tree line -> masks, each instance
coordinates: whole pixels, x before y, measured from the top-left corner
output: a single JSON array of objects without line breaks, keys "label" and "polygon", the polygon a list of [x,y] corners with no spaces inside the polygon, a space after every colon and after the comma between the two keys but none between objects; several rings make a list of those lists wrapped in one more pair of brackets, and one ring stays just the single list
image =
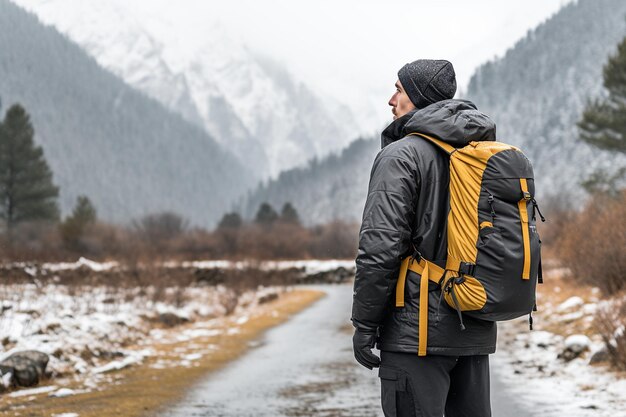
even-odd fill
[{"label": "tree line", "polygon": [[225,213],[214,231],[189,227],[189,222],[177,213],[167,211],[149,214],[134,220],[128,226],[112,225],[99,220],[96,208],[86,195],[78,195],[73,211],[62,219],[58,203],[59,187],[54,184],[52,171],[46,161],[42,147],[34,143],[34,129],[27,110],[18,103],[9,108],[0,124],[0,184],[1,256],[6,259],[35,260],[75,259],[78,254],[95,258],[126,257],[150,259],[172,257],[190,258],[207,257],[251,258],[350,257],[354,255],[356,242],[355,226],[337,222],[330,225],[307,228],[302,225],[298,212],[290,202],[285,203],[279,213],[268,203],[261,203],[252,222],[247,222],[237,212]]},{"label": "tree line", "polygon": [[[348,256],[355,251],[354,225],[331,223],[339,235],[324,241],[333,234],[322,226],[306,228],[302,225],[298,213],[291,203],[284,204],[279,213],[267,202],[261,203],[252,222],[245,222],[238,212],[224,214],[214,232],[202,231],[208,243],[201,244],[198,230],[189,230],[187,221],[175,213],[166,212],[151,214],[132,222],[128,228],[103,224],[97,220],[97,210],[86,195],[78,196],[73,212],[61,220],[58,203],[59,187],[54,184],[52,172],[45,159],[43,149],[34,143],[34,130],[28,112],[18,103],[9,108],[0,124],[0,211],[4,256],[15,249],[16,243],[27,243],[29,247],[44,247],[46,241],[52,246],[61,244],[64,250],[75,252],[81,251],[100,255],[117,253],[115,245],[124,246],[123,242],[129,240],[118,236],[131,234],[149,242],[160,249],[166,248],[166,244],[185,235],[196,243],[179,244],[195,253],[205,253],[214,256],[245,256],[252,254],[262,257],[301,256]],[[607,92],[606,98],[589,101],[578,125],[581,140],[601,150],[626,154],[626,37],[618,46],[616,54],[609,58],[603,70],[604,86]],[[621,167],[610,173],[600,170],[593,174],[583,185],[592,195],[605,194],[621,198],[626,167]],[[619,277],[612,277],[611,288],[626,286],[622,269],[617,268]],[[615,226],[623,225],[622,219],[615,219]],[[326,251],[320,246],[323,241],[330,247]],[[47,227],[48,232],[43,234],[36,231]],[[603,199],[594,198],[590,204]],[[22,224],[23,230],[16,232]],[[293,240],[290,244],[286,236]]]}]

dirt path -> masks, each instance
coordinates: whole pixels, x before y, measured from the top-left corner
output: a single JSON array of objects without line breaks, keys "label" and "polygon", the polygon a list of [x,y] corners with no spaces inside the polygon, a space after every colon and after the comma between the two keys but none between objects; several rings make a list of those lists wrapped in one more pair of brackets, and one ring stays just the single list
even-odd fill
[{"label": "dirt path", "polygon": [[[170,409],[153,416],[156,417],[190,417],[194,416],[213,417],[302,417],[306,416],[327,417],[382,417],[379,395],[379,383],[376,371],[370,371],[357,365],[353,358],[351,343],[352,328],[349,321],[352,295],[352,288],[348,285],[318,287],[328,295],[284,324],[271,330],[264,335],[259,346],[214,374],[209,375],[205,380],[188,393],[184,400]],[[495,373],[492,377],[494,417],[525,417],[537,414],[524,413],[508,394]]]}]

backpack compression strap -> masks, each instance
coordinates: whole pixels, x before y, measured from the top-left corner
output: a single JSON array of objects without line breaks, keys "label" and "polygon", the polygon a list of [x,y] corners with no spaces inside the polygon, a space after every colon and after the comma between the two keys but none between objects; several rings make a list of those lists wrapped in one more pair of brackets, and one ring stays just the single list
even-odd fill
[{"label": "backpack compression strap", "polygon": [[412,271],[420,275],[420,299],[419,322],[418,356],[426,356],[428,322],[428,282],[432,281],[439,284],[445,272],[443,268],[422,258],[418,260],[409,255],[402,261],[399,275],[396,287],[396,307],[404,307],[404,293],[406,277],[408,270]]},{"label": "backpack compression strap", "polygon": [[524,254],[524,260],[522,278],[526,280],[530,279],[530,264],[531,266],[530,251],[529,225],[527,206],[527,202],[531,200],[531,196],[529,192],[526,178],[520,178],[520,186],[522,191],[523,197],[518,203],[522,231]]}]

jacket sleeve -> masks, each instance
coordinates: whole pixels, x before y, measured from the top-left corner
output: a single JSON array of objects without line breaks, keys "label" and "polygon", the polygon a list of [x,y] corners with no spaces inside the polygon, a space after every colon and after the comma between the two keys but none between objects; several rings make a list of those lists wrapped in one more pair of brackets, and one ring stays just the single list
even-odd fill
[{"label": "jacket sleeve", "polygon": [[398,147],[395,143],[383,149],[377,156],[374,162],[370,177],[369,188],[359,235],[359,246],[356,261],[356,275],[353,295],[352,322],[357,329],[373,331],[381,324],[395,288],[401,259],[410,253],[411,226],[414,218],[420,180],[416,162],[407,152],[407,147]]}]

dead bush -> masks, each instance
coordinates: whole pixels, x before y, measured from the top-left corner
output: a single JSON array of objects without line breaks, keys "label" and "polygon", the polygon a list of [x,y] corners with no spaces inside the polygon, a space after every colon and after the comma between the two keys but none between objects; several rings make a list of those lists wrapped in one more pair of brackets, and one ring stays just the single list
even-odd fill
[{"label": "dead bush", "polygon": [[573,220],[576,215],[576,211],[572,210],[574,206],[570,196],[566,193],[562,192],[548,197],[539,201],[541,211],[545,216],[547,220],[544,224],[537,215],[537,227],[540,234],[543,246],[544,252],[550,254],[551,250],[558,244],[560,237],[570,226]]},{"label": "dead bush", "polygon": [[606,295],[614,294],[626,287],[626,230],[626,190],[615,198],[605,195],[597,195],[592,197],[583,211],[574,215],[568,225],[564,227],[554,249],[554,253],[559,257],[563,265],[570,268],[576,280],[598,287]]},{"label": "dead bush", "polygon": [[621,371],[626,371],[626,299],[616,299],[606,303],[598,309],[594,323],[600,334],[605,344],[612,365]]},{"label": "dead bush", "polygon": [[313,228],[312,231],[313,236],[309,248],[311,256],[315,258],[342,258],[344,259],[356,257],[358,245],[358,225],[337,221]]}]

